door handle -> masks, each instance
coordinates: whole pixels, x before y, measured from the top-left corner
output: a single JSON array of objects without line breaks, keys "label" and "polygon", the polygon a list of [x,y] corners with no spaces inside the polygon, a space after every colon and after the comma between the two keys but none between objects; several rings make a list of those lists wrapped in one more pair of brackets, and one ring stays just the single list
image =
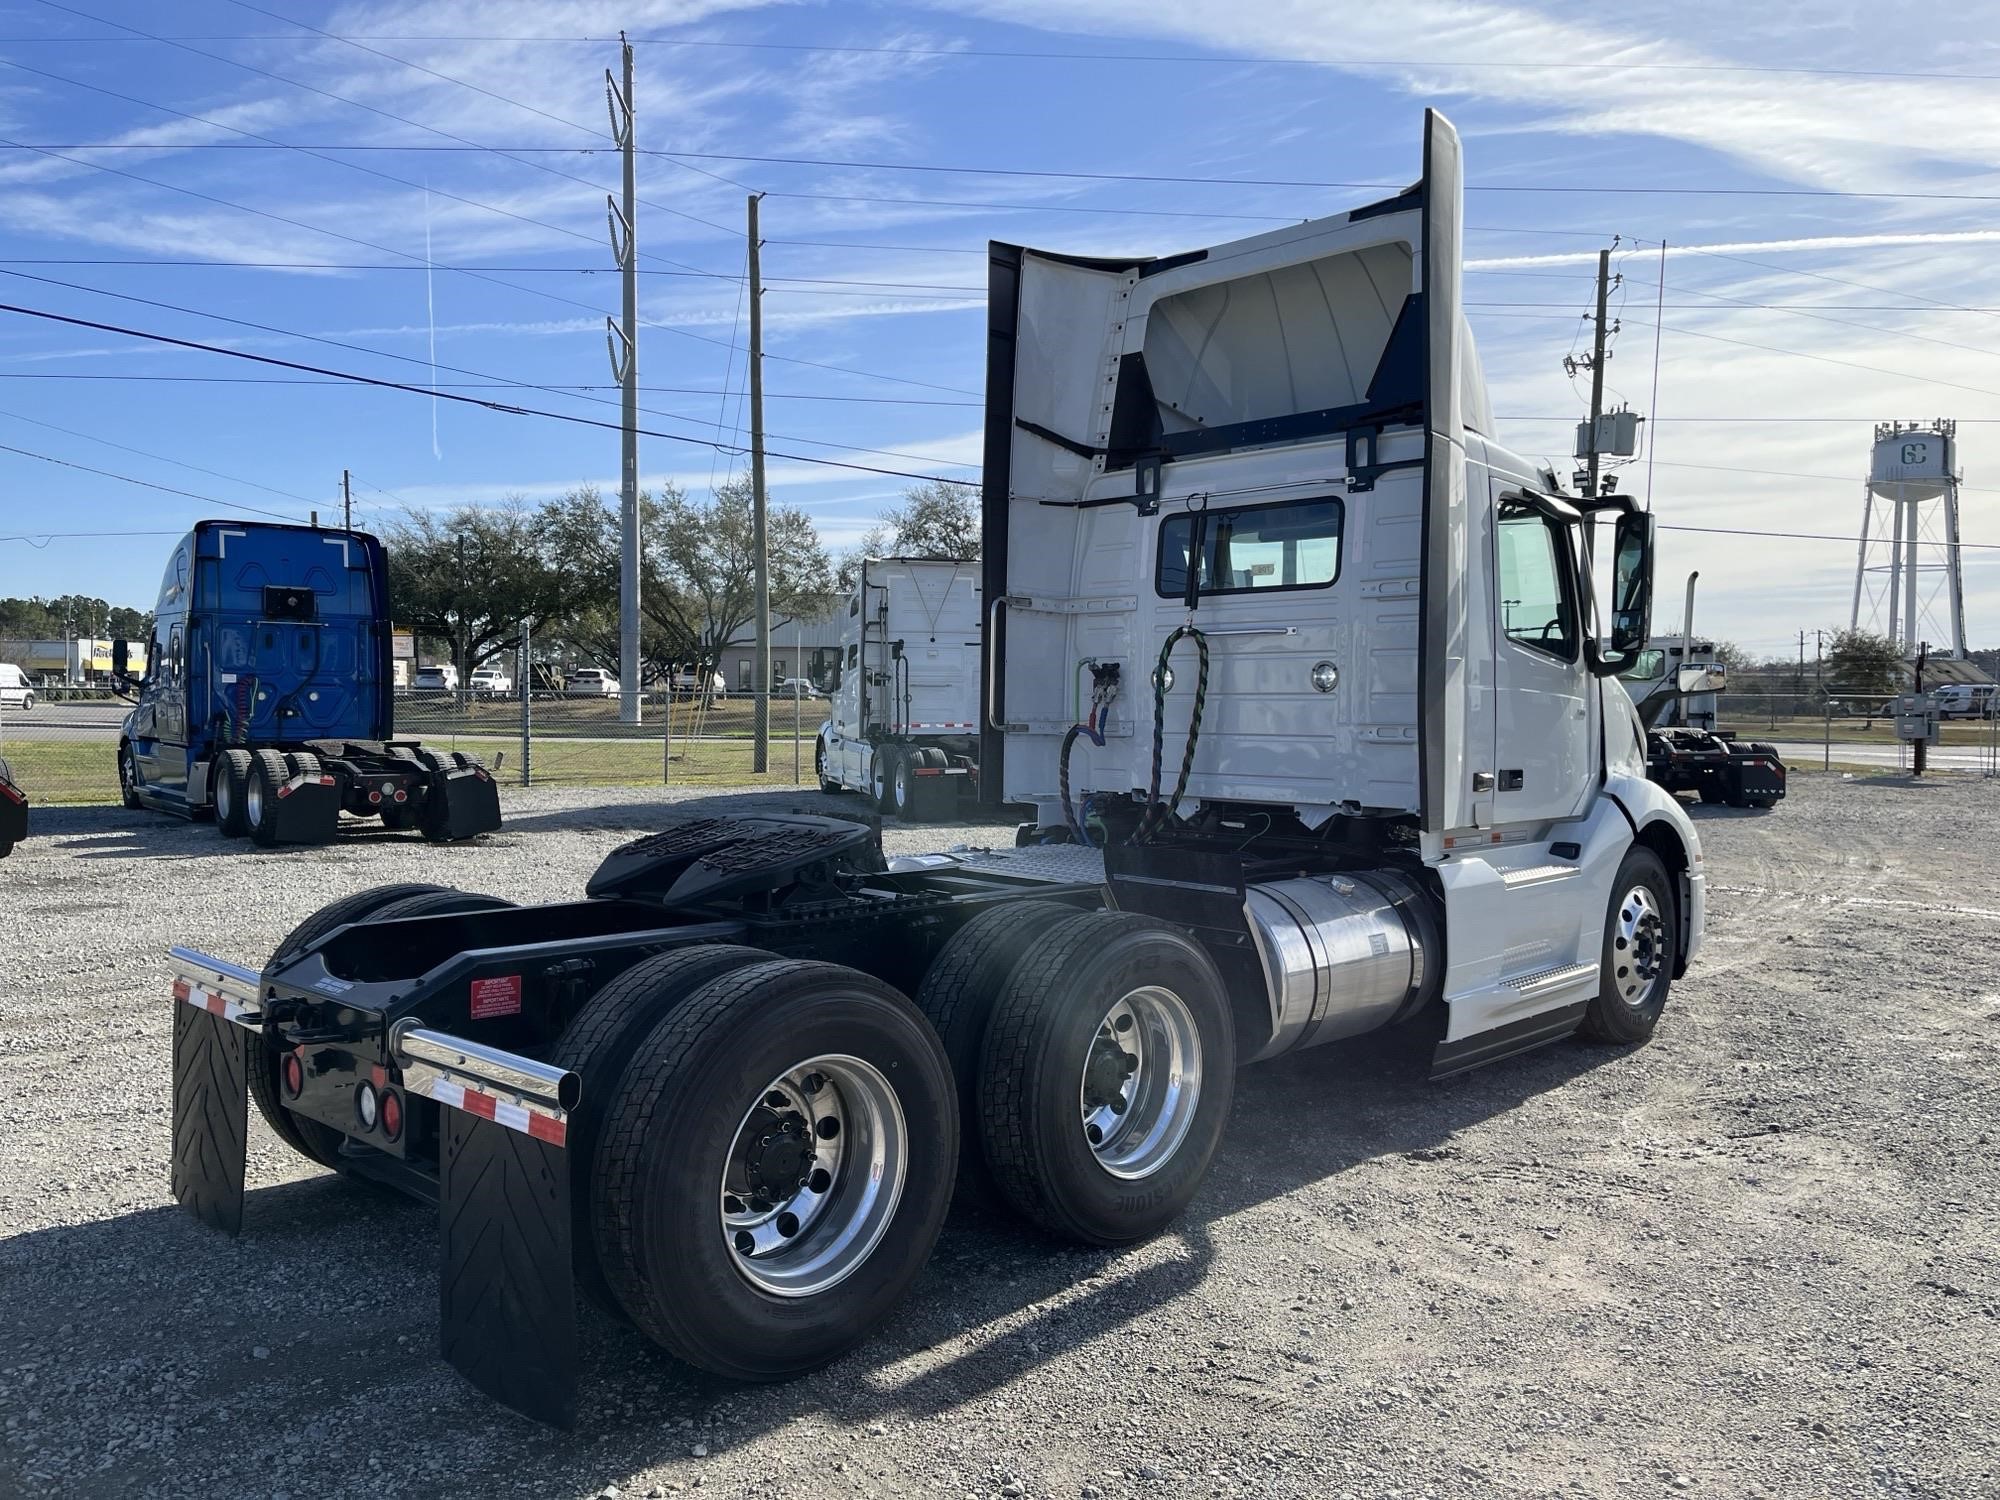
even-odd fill
[{"label": "door handle", "polygon": [[1001,611],[1008,601],[1008,596],[997,594],[988,607],[985,637],[986,717],[987,728],[1004,734],[1005,728],[998,716],[999,663],[997,646],[998,638],[998,623]]},{"label": "door handle", "polygon": [[1493,772],[1483,771],[1474,771],[1472,778],[1472,789],[1475,794],[1491,792],[1495,785],[1495,778]]}]

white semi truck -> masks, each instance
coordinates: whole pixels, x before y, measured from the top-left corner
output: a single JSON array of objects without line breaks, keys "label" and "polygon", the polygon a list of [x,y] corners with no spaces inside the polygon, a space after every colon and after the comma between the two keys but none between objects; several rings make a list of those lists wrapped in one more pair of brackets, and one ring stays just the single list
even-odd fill
[{"label": "white semi truck", "polygon": [[[499,1400],[558,1424],[577,1410],[578,1289],[685,1362],[738,1379],[777,1380],[822,1366],[871,1333],[922,1272],[962,1167],[1051,1237],[1098,1246],[1135,1242],[1170,1225],[1199,1190],[1225,1132],[1239,1065],[1424,1016],[1442,1075],[1577,1034],[1605,1043],[1645,1041],[1703,936],[1704,862],[1688,815],[1646,776],[1641,726],[1616,675],[1646,643],[1652,526],[1624,502],[1580,500],[1498,444],[1460,305],[1460,140],[1429,113],[1420,183],[1384,202],[1188,255],[1111,262],[993,245],[984,481],[982,797],[1037,808],[1013,847],[888,858],[870,825],[791,813],[692,817],[611,853],[579,899],[525,907],[465,892],[402,885],[348,897],[305,920],[261,969],[176,949],[172,1186],[191,1213],[231,1233],[242,1227],[246,1093],[281,1140],[333,1170],[394,1185],[440,1206],[443,1357]],[[1340,1130],[1338,1084],[1307,1129]]]},{"label": "white semi truck", "polygon": [[840,679],[815,745],[815,767],[822,791],[860,791],[872,798],[881,810],[903,816],[943,816],[977,790],[980,641],[979,564],[969,561],[890,558],[864,560],[846,608]]}]

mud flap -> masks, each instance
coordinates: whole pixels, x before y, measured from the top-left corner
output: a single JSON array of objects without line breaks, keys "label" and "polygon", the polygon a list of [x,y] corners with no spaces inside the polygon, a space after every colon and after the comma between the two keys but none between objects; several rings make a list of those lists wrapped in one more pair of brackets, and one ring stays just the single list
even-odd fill
[{"label": "mud flap", "polygon": [[563,1429],[576,1420],[579,1344],[573,1272],[569,1152],[562,1146],[457,1108],[441,1108],[441,1353],[476,1388],[524,1415]]},{"label": "mud flap", "polygon": [[294,776],[281,791],[274,810],[272,844],[326,844],[336,839],[340,809],[340,790],[332,776]]},{"label": "mud flap", "polygon": [[171,1189],[176,1201],[201,1221],[234,1237],[241,1230],[246,1157],[248,1032],[244,1028],[195,1005],[180,1003],[173,1007]]},{"label": "mud flap", "polygon": [[481,768],[467,767],[433,776],[428,795],[443,800],[442,824],[447,841],[459,841],[498,830],[502,824],[497,785],[488,772]]}]

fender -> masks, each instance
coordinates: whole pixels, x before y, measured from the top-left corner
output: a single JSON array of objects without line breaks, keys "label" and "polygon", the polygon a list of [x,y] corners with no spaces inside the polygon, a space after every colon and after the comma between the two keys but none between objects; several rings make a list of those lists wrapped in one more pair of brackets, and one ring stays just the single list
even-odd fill
[{"label": "fender", "polygon": [[1605,792],[1631,825],[1634,842],[1655,849],[1678,884],[1680,915],[1680,944],[1673,977],[1680,978],[1702,946],[1705,927],[1705,861],[1698,834],[1685,808],[1670,792],[1643,776],[1614,770],[1606,779]]}]

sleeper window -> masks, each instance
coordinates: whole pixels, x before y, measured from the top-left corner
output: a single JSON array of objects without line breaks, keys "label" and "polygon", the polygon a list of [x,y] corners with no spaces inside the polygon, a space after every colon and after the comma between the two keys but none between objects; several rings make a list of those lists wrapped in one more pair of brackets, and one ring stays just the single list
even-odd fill
[{"label": "sleeper window", "polygon": [[1191,556],[1199,550],[1196,572],[1200,596],[1282,589],[1320,588],[1332,585],[1339,573],[1343,508],[1341,500],[1329,498],[1247,507],[1185,512],[1165,517],[1160,524],[1155,591],[1163,598],[1185,598]]}]

